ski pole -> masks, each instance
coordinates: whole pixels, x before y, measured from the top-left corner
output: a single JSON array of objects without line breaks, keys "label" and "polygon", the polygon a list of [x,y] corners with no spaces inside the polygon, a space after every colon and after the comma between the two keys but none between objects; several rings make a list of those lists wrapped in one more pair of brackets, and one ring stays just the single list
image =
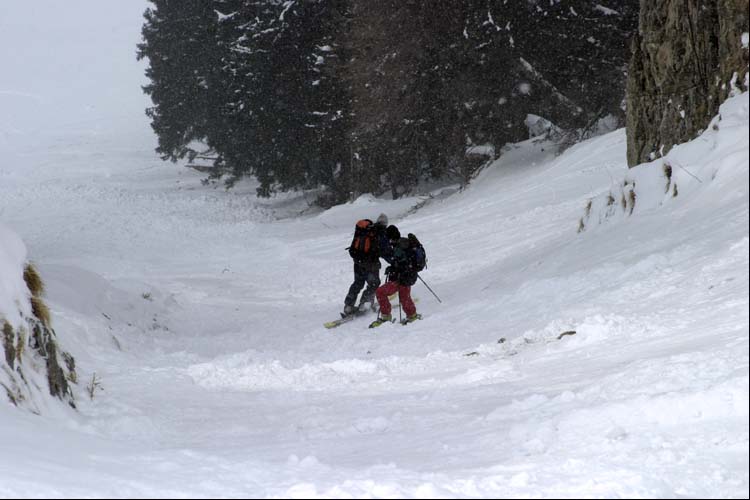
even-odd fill
[{"label": "ski pole", "polygon": [[429,286],[421,277],[418,273],[417,276],[433,295],[435,296],[439,303],[442,303],[441,299],[436,295],[436,294]]}]

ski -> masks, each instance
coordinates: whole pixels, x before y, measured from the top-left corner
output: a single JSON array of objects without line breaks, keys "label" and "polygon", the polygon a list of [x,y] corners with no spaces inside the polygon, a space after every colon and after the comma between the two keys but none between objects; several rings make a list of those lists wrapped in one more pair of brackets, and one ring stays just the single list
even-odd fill
[{"label": "ski", "polygon": [[[359,310],[347,316],[331,321],[324,323],[323,326],[327,329],[332,329],[342,325],[351,321],[355,319],[366,315],[370,312],[378,312],[377,307],[374,311],[370,309],[365,310],[361,311]],[[394,304],[392,300],[398,300],[396,294],[389,296],[393,308],[398,307],[398,303]],[[419,299],[417,298],[413,298],[413,303],[418,303]],[[392,322],[396,322],[398,320],[393,320]]]},{"label": "ski", "polygon": [[335,328],[341,325],[349,322],[359,317],[366,315],[370,311],[358,311],[354,313],[336,320],[324,323],[324,327],[328,329]]}]

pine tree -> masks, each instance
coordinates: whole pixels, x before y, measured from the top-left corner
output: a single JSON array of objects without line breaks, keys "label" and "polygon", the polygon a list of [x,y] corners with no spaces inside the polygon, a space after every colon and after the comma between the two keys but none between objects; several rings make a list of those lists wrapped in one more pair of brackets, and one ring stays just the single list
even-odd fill
[{"label": "pine tree", "polygon": [[216,42],[216,14],[212,9],[212,2],[197,0],[149,0],[155,5],[144,12],[145,22],[142,29],[143,43],[138,45],[138,59],[147,58],[149,63],[146,73],[151,82],[144,87],[144,92],[150,96],[154,105],[145,112],[152,120],[152,126],[159,140],[157,151],[163,158],[174,161],[195,152],[191,144],[195,141],[203,141],[207,136],[212,108],[220,97],[208,86],[218,68],[219,54]]},{"label": "pine tree", "polygon": [[221,107],[220,133],[210,139],[211,146],[221,153],[223,165],[231,174],[229,183],[245,175],[254,175],[260,182],[259,195],[266,196],[277,190],[306,188],[322,184],[331,186],[338,165],[344,161],[346,147],[344,136],[347,99],[336,75],[340,63],[337,57],[335,35],[339,23],[343,22],[341,2],[332,1],[282,2],[267,0],[241,2],[231,18],[222,23],[220,37],[225,45],[220,74],[225,83],[224,102]]}]

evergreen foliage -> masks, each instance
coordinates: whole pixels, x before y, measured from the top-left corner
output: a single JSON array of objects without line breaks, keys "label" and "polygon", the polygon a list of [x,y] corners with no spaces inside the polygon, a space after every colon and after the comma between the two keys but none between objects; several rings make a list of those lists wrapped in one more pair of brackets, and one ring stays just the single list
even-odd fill
[{"label": "evergreen foliage", "polygon": [[469,177],[478,164],[467,156],[467,147],[490,144],[498,151],[503,144],[527,138],[525,119],[529,113],[545,117],[566,130],[577,130],[608,114],[621,121],[628,39],[636,28],[638,2],[573,0],[549,2],[528,0],[178,0],[151,0],[154,6],[146,11],[139,57],[148,59],[150,84],[144,88],[155,104],[147,111],[159,140],[158,152],[166,159],[210,160],[215,177],[222,177],[230,185],[243,176],[255,176],[260,182],[258,194],[265,197],[277,191],[326,187],[330,202],[339,202],[366,192],[404,194],[425,178]]},{"label": "evergreen foliage", "polygon": [[152,0],[154,7],[147,10],[144,15],[146,21],[142,29],[143,43],[138,45],[138,58],[148,58],[149,64],[145,74],[152,82],[144,87],[144,92],[150,96],[154,105],[145,112],[152,120],[152,126],[159,140],[157,151],[166,159],[176,161],[195,151],[190,147],[192,142],[204,140],[208,130],[213,126],[212,119],[213,107],[220,103],[223,96],[209,85],[216,81],[215,74],[220,68],[220,47],[217,43],[217,30],[216,15],[209,2],[201,0]]}]

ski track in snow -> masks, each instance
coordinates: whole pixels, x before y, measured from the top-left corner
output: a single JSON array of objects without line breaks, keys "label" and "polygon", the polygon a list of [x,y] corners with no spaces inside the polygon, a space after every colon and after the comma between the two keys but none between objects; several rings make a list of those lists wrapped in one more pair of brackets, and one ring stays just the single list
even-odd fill
[{"label": "ski track in snow", "polygon": [[[748,497],[748,252],[747,94],[732,104],[745,121],[736,133],[722,131],[711,146],[723,155],[715,177],[694,195],[575,233],[588,200],[611,189],[627,175],[623,130],[579,144],[558,157],[545,144],[526,141],[508,152],[465,191],[437,198],[408,216],[418,197],[392,201],[367,196],[324,212],[311,211],[302,195],[282,194],[266,201],[253,198],[254,184],[245,181],[232,191],[200,185],[201,174],[157,160],[145,118],[117,121],[110,128],[71,118],[72,127],[38,129],[32,136],[11,128],[0,145],[0,218],[20,235],[48,283],[48,300],[62,345],[77,358],[79,412],[53,407],[41,417],[0,405],[0,496],[221,497],[243,496],[284,497]],[[321,323],[337,317],[353,273],[346,251],[354,221],[384,212],[405,232],[416,232],[427,249],[429,264],[423,276],[444,302],[439,305],[421,283],[413,288],[423,320],[408,326],[388,325],[369,331],[366,317],[329,331]],[[96,372],[103,387],[90,401],[84,387]],[[742,135],[743,147],[728,149]],[[557,340],[568,329],[578,333]]]}]

